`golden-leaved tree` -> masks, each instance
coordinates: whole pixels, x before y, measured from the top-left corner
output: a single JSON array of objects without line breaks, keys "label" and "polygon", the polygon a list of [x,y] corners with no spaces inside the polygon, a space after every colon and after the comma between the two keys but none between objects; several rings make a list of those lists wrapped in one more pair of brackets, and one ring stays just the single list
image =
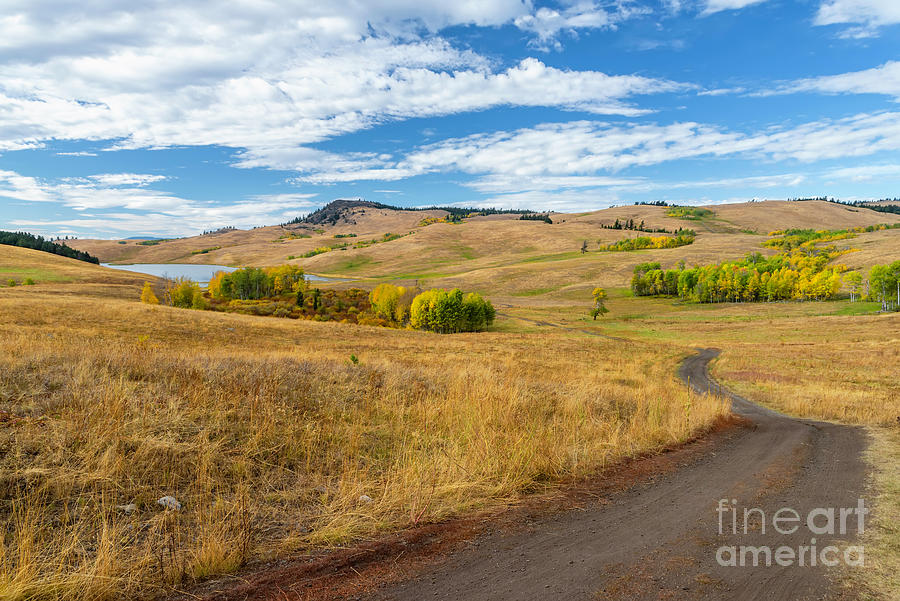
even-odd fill
[{"label": "golden-leaved tree", "polygon": [[153,291],[151,284],[148,280],[144,284],[141,295],[141,302],[148,304],[159,304],[159,300]]}]

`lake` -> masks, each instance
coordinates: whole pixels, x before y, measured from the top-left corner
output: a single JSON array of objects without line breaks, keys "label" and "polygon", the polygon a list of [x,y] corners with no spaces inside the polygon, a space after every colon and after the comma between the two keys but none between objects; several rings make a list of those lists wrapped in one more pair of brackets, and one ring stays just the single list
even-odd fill
[{"label": "lake", "polygon": [[[237,268],[217,265],[185,264],[115,264],[101,263],[102,266],[120,270],[124,270],[172,279],[180,277],[184,277],[192,280],[205,287],[216,272],[222,271],[231,272]],[[338,281],[334,279],[318,276],[311,274],[305,274],[305,278],[309,281]]]}]

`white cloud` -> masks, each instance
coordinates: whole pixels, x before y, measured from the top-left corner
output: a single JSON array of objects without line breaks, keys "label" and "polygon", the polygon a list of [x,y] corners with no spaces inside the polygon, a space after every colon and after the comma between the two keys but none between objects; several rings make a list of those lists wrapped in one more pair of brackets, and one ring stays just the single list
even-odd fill
[{"label": "white cloud", "polygon": [[168,179],[168,176],[149,174],[119,173],[113,174],[103,174],[87,176],[88,180],[101,185],[110,187],[119,186],[143,186]]},{"label": "white cloud", "polygon": [[836,169],[827,173],[828,177],[836,179],[842,179],[860,182],[870,181],[876,179],[891,179],[900,178],[900,164],[884,164],[882,165],[866,165]]},{"label": "white cloud", "polygon": [[578,175],[562,176],[536,176],[525,178],[508,175],[494,174],[475,179],[465,185],[486,194],[507,193],[526,191],[552,191],[568,189],[589,188],[624,188],[644,184],[647,180],[636,178]]},{"label": "white cloud", "polygon": [[771,92],[763,92],[762,95],[771,94],[782,94],[811,91],[832,94],[858,94],[867,93],[888,95],[900,100],[900,61],[890,61],[880,66],[860,71],[798,80],[785,85]]},{"label": "white cloud", "polygon": [[[558,22],[521,0],[442,2],[436,0],[311,3],[242,3],[228,6],[206,0],[187,5],[99,0],[82,6],[48,0],[17,0],[0,21],[0,151],[39,146],[49,140],[117,140],[113,148],[163,148],[172,146],[219,145],[248,150],[248,159],[301,151],[299,147],[389,121],[481,110],[501,106],[547,106],[605,114],[637,115],[646,112],[626,102],[633,96],[685,90],[688,86],[647,77],[556,69],[530,57],[511,67],[502,67],[472,51],[457,48],[433,33],[451,25],[495,26],[518,23],[545,43],[561,31],[601,27],[609,20],[604,9],[593,3],[565,4]],[[611,11],[619,21],[636,12],[623,3]]]},{"label": "white cloud", "polygon": [[895,0],[825,0],[821,5],[813,22],[817,25],[855,24],[859,26],[849,28],[842,33],[843,37],[867,37],[876,35],[879,27],[900,23],[900,3]]},{"label": "white cloud", "polygon": [[616,204],[621,198],[641,193],[680,190],[702,190],[712,188],[739,188],[746,191],[799,186],[807,180],[807,176],[800,174],[772,174],[772,175],[701,180],[667,181],[639,177],[629,178],[618,178],[587,176],[512,178],[490,176],[478,179],[467,185],[483,193],[492,194],[486,201],[477,203],[482,206],[495,206],[505,208],[529,208],[543,210],[569,211],[592,210]]},{"label": "white cloud", "polygon": [[[639,178],[609,176],[628,168],[659,164],[682,159],[733,157],[771,161],[794,160],[807,163],[825,159],[865,156],[879,152],[900,150],[900,113],[860,114],[841,120],[822,120],[789,127],[770,128],[759,132],[744,133],[698,123],[612,125],[604,122],[584,121],[545,124],[517,130],[467,136],[420,147],[401,157],[366,155],[361,156],[323,155],[293,166],[303,173],[295,179],[301,183],[335,183],[362,180],[398,180],[431,173],[462,173],[479,176],[466,185],[487,194],[603,187],[608,189],[651,188]],[[802,182],[802,174],[742,182],[756,187],[787,186]],[[691,186],[703,187],[692,181]]]},{"label": "white cloud", "polygon": [[764,2],[767,0],[707,0],[705,8],[700,15],[704,16],[727,10],[737,10],[749,6]]},{"label": "white cloud", "polygon": [[734,87],[732,88],[719,88],[699,91],[697,95],[700,96],[720,96],[745,93],[747,89],[743,87]]},{"label": "white cloud", "polygon": [[545,50],[550,47],[561,49],[562,45],[559,38],[561,33],[577,36],[578,30],[603,29],[615,29],[618,23],[639,15],[649,14],[651,10],[625,2],[619,2],[612,8],[601,6],[599,2],[582,0],[573,2],[559,10],[543,7],[515,19],[514,24],[521,29],[536,34],[531,45]]},{"label": "white cloud", "polygon": [[611,206],[620,202],[619,196],[609,190],[599,189],[584,189],[582,190],[566,190],[556,191],[532,190],[489,197],[483,200],[457,203],[461,206],[470,206],[475,205],[503,209],[528,209],[561,212],[568,212],[599,209]]},{"label": "white cloud", "polygon": [[33,202],[52,202],[56,200],[54,197],[47,193],[43,185],[35,178],[24,176],[12,171],[8,171],[0,170],[0,197],[4,197],[12,199]]},{"label": "white cloud", "polygon": [[185,199],[172,194],[147,188],[149,184],[166,179],[154,175],[132,174],[107,174],[50,181],[24,176],[12,171],[0,171],[0,198],[32,202],[48,202],[59,203],[79,213],[76,218],[48,219],[12,219],[10,226],[36,228],[42,233],[89,231],[115,236],[125,232],[168,235],[194,235],[203,230],[228,225],[247,227],[283,222],[315,207],[314,194],[295,193],[258,195],[237,202],[225,203]]}]

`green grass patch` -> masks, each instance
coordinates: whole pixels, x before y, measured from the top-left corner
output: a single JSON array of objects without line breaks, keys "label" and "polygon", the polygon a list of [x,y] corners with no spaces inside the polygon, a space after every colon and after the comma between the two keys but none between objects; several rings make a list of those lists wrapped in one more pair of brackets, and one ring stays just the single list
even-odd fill
[{"label": "green grass patch", "polygon": [[329,269],[329,272],[340,273],[346,273],[358,271],[362,268],[376,265],[380,262],[375,262],[371,256],[365,255],[359,255],[337,262],[334,267]]},{"label": "green grass patch", "polygon": [[557,290],[561,287],[550,287],[538,288],[530,289],[512,293],[512,296],[521,297],[539,296],[540,295],[549,293]]},{"label": "green grass patch", "polygon": [[849,303],[829,314],[836,315],[853,316],[858,315],[873,314],[878,312],[880,308],[880,303],[876,302],[860,301],[858,302]]},{"label": "green grass patch", "polygon": [[450,248],[459,254],[460,257],[467,260],[472,260],[477,258],[475,250],[472,247],[464,245],[454,245]]},{"label": "green grass patch", "polygon": [[9,279],[15,279],[20,286],[26,279],[31,279],[37,282],[71,282],[75,279],[46,269],[8,266],[0,266],[0,281],[5,282]]},{"label": "green grass patch", "polygon": [[711,210],[703,208],[682,206],[673,206],[667,210],[666,215],[669,217],[687,220],[698,221],[713,217],[716,214]]},{"label": "green grass patch", "polygon": [[518,262],[522,263],[536,263],[567,260],[578,258],[583,255],[580,250],[578,251],[573,251],[541,255],[525,258]]}]

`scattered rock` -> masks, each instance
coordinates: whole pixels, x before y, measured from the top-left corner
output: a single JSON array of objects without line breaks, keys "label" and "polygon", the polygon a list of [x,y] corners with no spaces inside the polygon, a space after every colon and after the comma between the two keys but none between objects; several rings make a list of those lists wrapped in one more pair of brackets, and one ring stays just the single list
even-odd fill
[{"label": "scattered rock", "polygon": [[360,502],[368,504],[373,502],[373,499],[367,495],[364,494],[359,497]]},{"label": "scattered rock", "polygon": [[129,503],[131,504],[119,505],[118,504],[117,509],[124,513],[126,515],[131,515],[135,512],[137,508],[134,503]]},{"label": "scattered rock", "polygon": [[169,510],[179,511],[182,507],[181,503],[177,501],[174,497],[170,496],[164,496],[157,500],[157,503],[166,509]]}]

